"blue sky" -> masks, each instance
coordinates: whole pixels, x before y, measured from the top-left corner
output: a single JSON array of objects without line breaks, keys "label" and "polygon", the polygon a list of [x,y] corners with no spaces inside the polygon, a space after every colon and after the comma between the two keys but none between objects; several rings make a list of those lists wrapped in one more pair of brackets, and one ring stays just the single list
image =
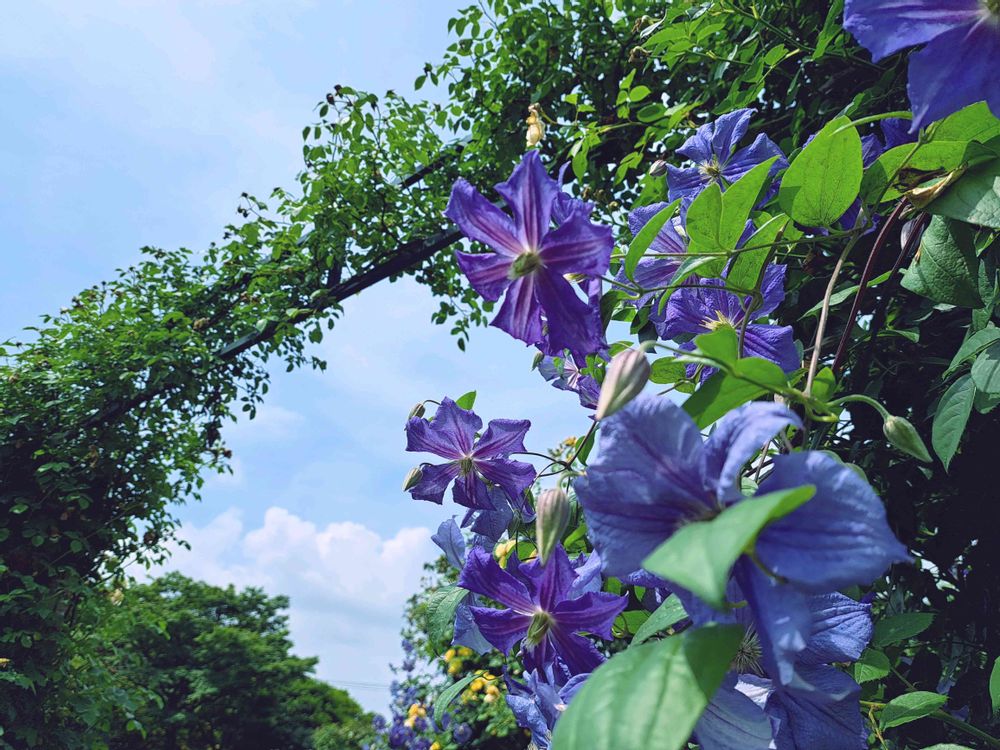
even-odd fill
[{"label": "blue sky", "polygon": [[[0,277],[0,339],[65,304],[75,292],[135,260],[142,245],[204,247],[232,220],[241,191],[265,195],[275,186],[293,187],[300,162],[301,127],[313,119],[313,107],[336,82],[376,91],[412,92],[412,79],[447,46],[446,21],[465,2],[394,0],[218,0],[206,3],[127,0],[34,2],[7,7],[0,35],[0,223],[4,238],[4,272]],[[436,303],[424,289],[406,280],[378,286],[346,302],[345,315],[319,348],[330,364],[326,373],[275,371],[271,393],[257,420],[236,425],[224,435],[234,450],[233,475],[209,478],[202,502],[181,506],[182,535],[194,548],[176,553],[169,567],[218,584],[257,585],[291,596],[292,633],[299,653],[320,656],[319,675],[350,690],[369,709],[385,709],[390,661],[399,659],[398,633],[404,600],[418,588],[422,564],[436,553],[428,538],[438,523],[457,509],[414,502],[398,489],[405,472],[420,459],[404,452],[403,422],[413,402],[477,389],[480,416],[532,419],[527,447],[539,451],[588,426],[572,395],[554,391],[529,369],[533,353],[495,329],[476,330],[467,354],[460,353],[446,329],[429,322]]]}]

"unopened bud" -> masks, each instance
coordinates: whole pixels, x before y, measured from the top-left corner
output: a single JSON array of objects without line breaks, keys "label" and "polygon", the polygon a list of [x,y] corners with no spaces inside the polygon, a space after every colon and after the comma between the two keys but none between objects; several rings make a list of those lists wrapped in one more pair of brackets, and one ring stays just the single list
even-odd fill
[{"label": "unopened bud", "polygon": [[552,552],[561,541],[570,519],[570,502],[567,493],[560,488],[544,490],[539,496],[536,505],[536,542],[541,563],[545,564]]},{"label": "unopened bud", "polygon": [[532,148],[542,141],[545,135],[545,125],[541,118],[541,109],[539,104],[531,104],[529,107],[529,114],[526,120],[527,127],[526,138],[526,148]]},{"label": "unopened bud", "polygon": [[902,417],[891,415],[884,420],[883,431],[889,443],[901,451],[923,462],[930,463],[932,460],[925,444],[916,429],[909,421]]},{"label": "unopened bud", "polygon": [[537,369],[541,365],[546,355],[540,351],[535,354],[532,364],[532,370]]},{"label": "unopened bud", "polygon": [[423,417],[425,413],[425,409],[424,402],[419,402],[412,408],[409,414],[409,418],[419,417]]},{"label": "unopened bud", "polygon": [[595,419],[600,420],[620,410],[641,392],[649,379],[651,368],[643,351],[629,348],[614,356],[608,366],[602,386],[595,414]]},{"label": "unopened bud", "polygon": [[407,474],[404,480],[402,489],[405,492],[410,490],[418,484],[423,478],[423,473],[421,467],[413,467]]},{"label": "unopened bud", "polygon": [[667,161],[660,159],[653,162],[648,171],[649,176],[660,176],[666,173],[667,169]]}]

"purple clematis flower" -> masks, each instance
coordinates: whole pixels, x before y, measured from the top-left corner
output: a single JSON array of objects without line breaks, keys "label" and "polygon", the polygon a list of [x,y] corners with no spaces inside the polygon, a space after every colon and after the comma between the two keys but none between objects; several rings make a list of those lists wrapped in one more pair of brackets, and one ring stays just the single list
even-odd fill
[{"label": "purple clematis flower", "polygon": [[[720,279],[706,279],[701,282],[711,288],[697,287],[681,287],[671,296],[662,314],[654,310],[650,317],[661,339],[674,339],[680,336],[705,334],[727,325],[739,331],[752,297],[742,297],[725,289],[725,281]],[[778,365],[788,374],[800,367],[800,357],[794,343],[792,327],[755,323],[751,323],[747,326],[744,341],[744,355],[766,359]],[[761,289],[762,305],[751,313],[754,319],[770,314],[784,301],[784,280],[786,268],[782,265],[771,265],[765,271]],[[715,371],[708,367],[703,373],[703,379]]]},{"label": "purple clematis flower", "polygon": [[515,554],[508,558],[507,569],[502,569],[488,552],[480,548],[472,548],[459,578],[458,585],[504,605],[506,609],[472,607],[472,613],[483,636],[499,650],[508,654],[516,643],[522,642],[521,656],[525,669],[552,669],[567,679],[573,675],[589,673],[603,661],[603,657],[591,641],[578,633],[585,630],[607,640],[612,640],[611,625],[627,604],[627,598],[593,591],[600,575],[583,563],[575,569],[561,545],[556,547],[545,566],[537,560],[520,564]]},{"label": "purple clematis flower", "polygon": [[[680,407],[663,398],[641,396],[604,421],[598,456],[574,485],[594,545],[603,560],[605,575],[625,576],[641,567],[643,560],[683,525],[712,518],[734,502],[753,502],[739,491],[742,468],[769,440],[788,427],[801,425],[797,416],[781,404],[753,402],[728,413],[704,442],[696,424]],[[856,584],[868,584],[894,562],[909,560],[904,547],[896,540],[888,526],[883,505],[870,486],[852,470],[824,452],[808,451],[774,457],[773,469],[757,490],[761,494],[810,484],[816,488],[813,498],[795,511],[765,527],[755,543],[755,557],[770,572],[788,581],[774,596],[790,588],[802,593],[825,593]]]},{"label": "purple clematis flower", "polygon": [[573,697],[589,676],[589,674],[576,675],[563,684],[554,684],[552,674],[540,673],[536,669],[525,674],[525,682],[521,682],[504,675],[508,689],[506,700],[519,726],[530,731],[533,745],[539,750],[548,750],[555,724]]},{"label": "purple clematis flower", "polygon": [[558,389],[576,393],[582,406],[589,409],[595,409],[600,396],[600,384],[591,376],[582,374],[580,367],[574,361],[571,356],[563,358],[556,358],[544,356],[538,366],[538,370],[544,379]]},{"label": "purple clematis flower", "polygon": [[[735,671],[729,674],[700,719],[694,733],[704,750],[863,750],[867,745],[858,699],[860,688],[850,677],[829,665],[834,662],[853,662],[859,658],[873,633],[869,606],[837,593],[806,597],[804,604],[808,623],[794,681],[787,685],[770,676],[766,656],[767,650],[746,607],[733,610],[724,617],[710,611],[708,619],[702,616],[704,609],[694,608],[693,617],[698,624],[719,619],[744,625],[746,634],[734,663]],[[731,583],[731,600],[735,603],[740,598],[739,587]]]},{"label": "purple clematis flower", "polygon": [[667,165],[668,198],[672,201],[678,199],[690,201],[711,184],[718,183],[722,189],[735,182],[757,165],[773,157],[779,157],[770,170],[772,177],[778,170],[788,168],[788,162],[779,147],[762,133],[750,145],[736,152],[736,146],[746,133],[752,116],[757,110],[746,108],[723,115],[713,122],[701,125],[693,136],[689,138],[677,152],[694,162],[694,166],[683,168]]},{"label": "purple clematis flower", "polygon": [[511,453],[524,452],[523,438],[530,426],[530,421],[501,419],[491,421],[482,437],[477,442],[476,433],[482,428],[482,421],[473,411],[461,409],[452,399],[443,398],[432,422],[420,417],[411,417],[406,425],[407,451],[432,453],[450,460],[440,465],[422,464],[422,479],[410,491],[413,498],[441,504],[446,489],[454,480],[453,497],[456,502],[470,508],[496,510],[485,480],[502,488],[513,504],[519,504],[522,493],[535,479],[535,469],[531,464],[509,459]]},{"label": "purple clematis flower", "polygon": [[[647,257],[642,258],[637,265],[634,274],[634,282],[644,289],[653,289],[669,285],[673,276],[683,259],[680,255],[687,252],[688,239],[683,224],[682,218],[678,216],[671,219],[663,226],[648,248],[647,254],[676,254]],[[666,201],[636,208],[629,213],[628,220],[629,228],[633,236],[637,235],[646,224],[660,211],[669,205]],[[643,307],[655,298],[661,297],[661,292],[648,292],[631,303],[638,307]],[[616,280],[622,283],[630,283],[623,266],[616,276]]]},{"label": "purple clematis flower", "polygon": [[[458,646],[465,646],[480,654],[484,654],[491,650],[491,645],[481,634],[472,614],[471,607],[481,604],[479,597],[470,593],[459,602],[455,612],[454,632],[452,644]],[[440,524],[436,534],[431,537],[432,541],[443,551],[449,564],[460,571],[464,567],[466,559],[466,543],[460,529],[453,519],[448,519]]]},{"label": "purple clematis flower", "polygon": [[911,128],[913,132],[966,106],[985,100],[993,113],[1000,116],[1000,81],[995,64],[1000,58],[1000,5],[994,0],[845,0],[844,28],[872,53],[872,60],[877,61],[907,47],[925,45],[922,49],[910,55],[907,89],[914,117]]},{"label": "purple clematis flower", "polygon": [[[546,173],[537,151],[529,151],[507,181],[495,187],[512,210],[513,218],[494,206],[463,178],[455,183],[445,215],[457,224],[467,238],[487,244],[494,252],[485,254],[456,253],[458,264],[476,291],[487,300],[496,301],[506,292],[504,301],[492,324],[528,344],[541,346],[548,354],[559,355],[568,348],[580,360],[605,347],[599,307],[581,299],[564,275],[573,274],[599,278],[608,270],[613,242],[611,230],[589,221],[590,205],[561,195],[560,184]],[[553,220],[560,219],[559,227],[552,229]]]}]

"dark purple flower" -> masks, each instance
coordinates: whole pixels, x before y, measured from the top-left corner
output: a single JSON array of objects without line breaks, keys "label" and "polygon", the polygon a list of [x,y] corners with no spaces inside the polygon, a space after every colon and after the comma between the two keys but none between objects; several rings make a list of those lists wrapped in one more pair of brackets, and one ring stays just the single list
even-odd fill
[{"label": "dark purple flower", "polygon": [[913,113],[912,132],[967,106],[985,100],[993,113],[1000,116],[1000,78],[996,70],[996,61],[1000,59],[1000,8],[994,0],[845,0],[844,27],[871,53],[874,62],[907,47],[925,45],[922,49],[911,54],[909,59],[908,92]]},{"label": "dark purple flower", "polygon": [[[724,325],[739,331],[753,298],[740,296],[725,289],[725,281],[720,279],[704,279],[701,287],[680,287],[669,299],[662,315],[654,310],[650,317],[661,339],[675,339],[680,336],[704,334],[715,330]],[[800,358],[794,344],[792,327],[757,323],[749,323],[746,328],[743,352],[745,356],[758,357],[774,362],[788,374],[800,367]],[[771,314],[784,300],[784,279],[786,268],[782,265],[771,265],[765,271],[761,288],[762,304],[751,313],[753,320]]]},{"label": "dark purple flower", "polygon": [[[769,440],[788,427],[801,424],[797,416],[782,405],[763,402],[749,403],[727,414],[704,442],[696,424],[680,407],[664,398],[640,397],[603,422],[598,456],[573,484],[585,514],[588,531],[608,575],[625,576],[641,567],[643,560],[684,524],[710,519],[732,503],[750,501],[739,490],[742,468]],[[852,470],[825,453],[808,451],[775,457],[772,471],[760,485],[759,494],[806,485],[817,488],[813,498],[795,511],[765,527],[756,541],[755,556],[767,569],[804,593],[824,593],[855,584],[869,584],[892,563],[909,559],[889,528],[881,501],[868,484]]]},{"label": "dark purple flower", "polygon": [[[496,301],[506,292],[504,301],[492,324],[524,342],[544,348],[548,354],[560,355],[567,348],[581,360],[605,346],[599,308],[581,299],[564,275],[573,274],[599,278],[608,270],[613,242],[611,230],[589,221],[590,206],[574,199],[560,199],[560,185],[547,175],[536,151],[529,151],[507,181],[495,187],[511,209],[513,218],[492,204],[464,179],[455,183],[445,215],[457,224],[467,238],[487,244],[494,252],[485,254],[456,253],[458,264],[476,291],[489,301]],[[563,219],[556,229],[551,228],[554,217]]]},{"label": "dark purple flower", "polygon": [[563,684],[553,684],[550,675],[533,670],[525,674],[525,683],[505,676],[508,689],[506,700],[520,727],[527,729],[531,732],[532,742],[539,750],[548,750],[555,725],[572,698],[589,676],[589,674],[576,675]]},{"label": "dark purple flower", "polygon": [[910,121],[899,118],[886,118],[880,122],[884,140],[884,148],[888,150],[905,144],[912,143],[916,140],[916,136],[910,132]]},{"label": "dark purple flower", "polygon": [[595,409],[600,393],[600,384],[591,376],[582,374],[580,368],[570,356],[563,358],[556,358],[549,356],[544,356],[538,365],[538,369],[543,378],[552,384],[555,388],[576,393],[582,406],[589,409]]},{"label": "dark purple flower", "polygon": [[472,728],[466,723],[461,723],[455,727],[452,734],[453,738],[457,744],[462,745],[468,742],[472,737]]},{"label": "dark purple flower", "polygon": [[459,585],[475,593],[480,593],[508,608],[504,609],[473,607],[472,612],[483,636],[499,650],[508,654],[516,643],[522,642],[521,657],[526,669],[546,669],[556,664],[569,675],[590,673],[603,659],[593,643],[578,633],[585,630],[606,640],[612,639],[611,627],[614,620],[627,604],[627,598],[592,591],[593,573],[584,573],[586,565],[576,570],[561,546],[557,546],[544,567],[538,560],[522,564],[515,555],[509,556],[506,569],[501,568],[488,552],[480,548],[472,548],[459,579]]},{"label": "dark purple flower", "polygon": [[779,170],[789,166],[780,148],[762,133],[748,146],[736,152],[736,146],[746,133],[752,116],[757,110],[746,108],[723,115],[713,122],[702,125],[676,152],[694,162],[694,166],[683,168],[667,165],[668,198],[672,201],[677,199],[690,200],[711,184],[718,183],[722,189],[735,182],[757,165],[773,157],[778,157],[770,172],[772,176]]},{"label": "dark purple flower", "polygon": [[473,411],[461,409],[450,398],[443,398],[432,422],[418,416],[410,418],[406,427],[407,451],[432,453],[450,460],[446,464],[422,464],[422,478],[410,491],[413,498],[441,504],[446,489],[454,480],[453,497],[456,502],[470,508],[494,510],[494,503],[489,497],[487,481],[502,488],[513,503],[519,503],[524,490],[531,485],[535,477],[534,467],[527,463],[509,459],[511,453],[524,452],[523,438],[530,426],[530,421],[501,419],[491,421],[482,437],[477,440],[476,435],[483,422]]}]

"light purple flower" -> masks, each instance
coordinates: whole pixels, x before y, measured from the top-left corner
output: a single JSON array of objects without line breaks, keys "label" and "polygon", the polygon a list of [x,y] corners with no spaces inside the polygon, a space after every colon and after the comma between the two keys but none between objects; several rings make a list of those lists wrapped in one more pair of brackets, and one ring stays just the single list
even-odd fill
[{"label": "light purple flower", "polygon": [[486,481],[503,489],[513,503],[520,503],[523,492],[534,481],[535,471],[531,464],[510,459],[510,453],[524,452],[523,438],[530,426],[530,421],[501,419],[491,421],[482,437],[477,440],[476,435],[482,426],[482,421],[473,411],[461,409],[452,399],[443,398],[432,422],[418,416],[410,418],[406,427],[407,451],[432,453],[450,460],[446,464],[421,464],[422,478],[410,491],[413,498],[441,504],[446,489],[454,480],[453,497],[457,503],[471,508],[495,510]]},{"label": "light purple flower", "polygon": [[521,682],[504,675],[508,689],[506,701],[520,727],[527,729],[531,732],[532,742],[538,750],[548,750],[555,725],[564,710],[590,674],[575,675],[563,684],[554,680],[552,674],[533,670],[525,674],[525,682]]},{"label": "light purple flower", "polygon": [[[683,260],[680,254],[686,253],[688,241],[683,225],[683,221],[680,216],[672,218],[665,223],[648,248],[647,254],[652,254],[639,260],[633,275],[635,283],[644,289],[655,289],[669,285],[676,270]],[[633,236],[637,235],[652,218],[669,204],[664,201],[633,209],[629,214],[628,219],[629,228]],[[648,292],[631,303],[638,307],[643,307],[652,300],[661,296],[663,292]],[[622,283],[630,283],[623,266],[616,276],[616,280]]]},{"label": "light purple flower", "polygon": [[576,393],[582,406],[589,409],[595,409],[600,395],[600,385],[592,376],[582,374],[581,369],[570,356],[563,358],[544,356],[538,366],[538,370],[544,379],[558,389]]},{"label": "light purple flower", "polygon": [[498,602],[507,609],[473,607],[472,612],[482,634],[496,648],[508,654],[516,643],[522,643],[521,656],[525,669],[555,669],[567,677],[590,672],[603,661],[603,657],[590,640],[579,633],[585,631],[607,640],[612,640],[611,625],[626,605],[627,598],[594,591],[594,582],[600,577],[586,565],[573,566],[561,545],[556,547],[544,567],[537,559],[528,563],[520,563],[515,555],[509,556],[506,569],[500,567],[489,552],[478,547],[471,550],[458,581],[460,586]]},{"label": "light purple flower", "polygon": [[[724,288],[726,281],[719,279],[706,279],[701,281],[702,287],[682,287],[672,294],[662,314],[654,310],[650,317],[661,339],[674,339],[686,335],[699,335],[717,330],[721,326],[730,326],[738,331],[741,327],[752,298],[740,296]],[[763,358],[776,363],[788,374],[800,367],[800,357],[795,347],[793,332],[791,326],[780,326],[751,322],[746,326],[743,356]],[[786,268],[782,265],[771,265],[765,271],[761,288],[762,304],[751,313],[753,320],[769,315],[784,301],[784,280]],[[702,375],[706,377],[713,371],[709,367]]]},{"label": "light purple flower", "polygon": [[[459,602],[456,608],[454,622],[454,631],[452,645],[465,646],[480,654],[487,653],[491,648],[490,643],[483,637],[476,624],[470,608],[481,603],[477,595],[470,593]],[[436,534],[431,537],[432,541],[444,552],[447,560],[454,568],[461,570],[465,564],[466,556],[466,546],[464,537],[454,519],[448,519],[440,524]]]},{"label": "light purple flower", "polygon": [[748,146],[737,151],[736,146],[747,132],[751,118],[756,110],[747,107],[724,115],[713,122],[702,125],[676,152],[694,162],[694,166],[682,168],[667,165],[668,198],[672,201],[678,199],[689,201],[711,184],[716,183],[723,189],[739,179],[756,166],[773,157],[779,157],[770,170],[772,177],[778,170],[788,168],[788,162],[778,146],[762,133]]},{"label": "light purple flower", "polygon": [[[495,187],[511,209],[513,218],[485,199],[471,184],[461,178],[455,183],[445,215],[457,224],[469,239],[487,244],[494,252],[482,254],[456,253],[458,263],[477,293],[492,302],[507,294],[492,324],[528,344],[540,346],[547,353],[560,356],[567,348],[581,360],[605,347],[599,307],[581,299],[564,275],[573,274],[599,278],[608,270],[613,242],[611,230],[589,221],[590,205],[562,195],[559,183],[548,176],[536,151],[529,151],[507,181]],[[551,225],[556,218],[562,219],[556,229]]]},{"label": "light purple flower", "polygon": [[844,28],[872,53],[872,60],[877,61],[908,47],[926,45],[909,57],[908,93],[913,113],[912,132],[971,104],[985,100],[993,113],[1000,116],[1000,78],[997,74],[996,63],[1000,58],[1000,8],[994,0],[845,0]]}]

